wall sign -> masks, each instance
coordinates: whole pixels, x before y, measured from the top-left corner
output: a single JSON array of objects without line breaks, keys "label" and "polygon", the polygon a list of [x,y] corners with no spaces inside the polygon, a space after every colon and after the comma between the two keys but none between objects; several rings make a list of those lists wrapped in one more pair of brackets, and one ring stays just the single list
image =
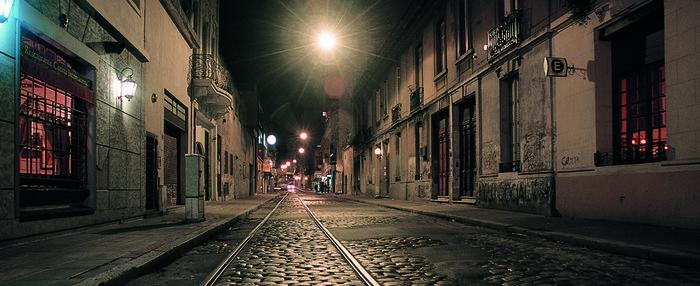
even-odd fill
[{"label": "wall sign", "polygon": [[565,58],[551,57],[545,57],[543,65],[544,69],[545,76],[560,77],[566,77],[568,72],[567,62]]}]

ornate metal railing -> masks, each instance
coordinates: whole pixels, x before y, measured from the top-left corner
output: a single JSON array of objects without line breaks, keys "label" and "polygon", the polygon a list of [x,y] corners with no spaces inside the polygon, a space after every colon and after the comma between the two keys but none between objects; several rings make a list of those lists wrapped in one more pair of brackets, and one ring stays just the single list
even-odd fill
[{"label": "ornate metal railing", "polygon": [[392,123],[395,123],[401,119],[401,103],[397,103],[392,109]]},{"label": "ornate metal railing", "polygon": [[594,164],[597,166],[604,166],[628,164],[642,163],[663,161],[667,159],[666,152],[667,145],[663,142],[649,145],[636,145],[618,150],[603,152],[599,151],[594,154]]},{"label": "ornate metal railing", "polygon": [[191,72],[188,77],[188,81],[190,82],[194,79],[209,79],[213,81],[216,86],[232,94],[234,87],[232,78],[226,67],[218,63],[211,54],[194,54],[190,56],[190,68]]},{"label": "ornate metal railing", "polygon": [[419,110],[423,103],[423,89],[424,88],[420,87],[415,90],[413,90],[410,94],[410,111],[413,112]]},{"label": "ornate metal railing", "polygon": [[516,10],[508,16],[498,25],[490,30],[488,33],[487,60],[490,62],[509,48],[519,42],[520,32],[520,24],[522,11]]}]

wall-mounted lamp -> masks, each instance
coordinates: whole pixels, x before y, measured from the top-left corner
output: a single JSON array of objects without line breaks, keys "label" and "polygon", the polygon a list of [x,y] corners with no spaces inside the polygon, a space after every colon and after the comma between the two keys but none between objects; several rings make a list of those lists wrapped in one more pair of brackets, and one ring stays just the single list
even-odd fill
[{"label": "wall-mounted lamp", "polygon": [[6,22],[9,18],[9,14],[11,9],[13,5],[13,0],[0,0],[0,5],[1,3],[0,10],[0,23],[2,23]]},{"label": "wall-mounted lamp", "polygon": [[377,157],[377,158],[381,158],[382,152],[380,147],[376,147],[374,150],[374,152]]},{"label": "wall-mounted lamp", "polygon": [[[123,98],[125,98],[129,101],[131,100],[130,99],[134,97],[137,86],[136,82],[132,80],[133,70],[130,68],[126,68],[120,73],[122,74],[121,85],[121,93],[119,97],[118,98],[123,100]],[[127,70],[131,72],[126,76],[124,76],[124,74]]]}]

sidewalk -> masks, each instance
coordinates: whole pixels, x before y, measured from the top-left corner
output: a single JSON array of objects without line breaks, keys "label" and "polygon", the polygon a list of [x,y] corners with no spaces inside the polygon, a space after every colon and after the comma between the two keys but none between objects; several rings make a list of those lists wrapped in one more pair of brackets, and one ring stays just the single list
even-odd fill
[{"label": "sidewalk", "polygon": [[639,224],[597,220],[548,217],[537,215],[481,208],[468,204],[453,204],[422,201],[414,201],[396,200],[385,198],[371,198],[342,195],[336,195],[341,198],[443,218],[471,225],[536,236],[565,243],[583,246],[619,254],[658,261],[664,263],[682,266],[696,269],[700,269],[700,231]]},{"label": "sidewalk", "polygon": [[120,285],[171,260],[187,250],[198,245],[220,233],[228,227],[265,203],[275,198],[278,194],[259,194],[247,198],[222,202],[205,201],[205,221],[191,223],[185,222],[184,205],[168,210],[165,215],[144,219],[135,219],[121,223],[112,223],[20,239],[0,242],[0,285]]}]

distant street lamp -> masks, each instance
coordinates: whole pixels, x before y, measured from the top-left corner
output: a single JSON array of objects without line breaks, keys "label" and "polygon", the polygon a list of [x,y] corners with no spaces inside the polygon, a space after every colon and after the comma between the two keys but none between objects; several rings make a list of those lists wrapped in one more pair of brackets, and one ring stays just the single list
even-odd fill
[{"label": "distant street lamp", "polygon": [[299,153],[301,154],[305,153],[305,149],[302,147],[301,146],[298,150]]},{"label": "distant street lamp", "polygon": [[273,135],[269,135],[266,140],[269,145],[273,145],[275,144],[277,140],[275,136]]},{"label": "distant street lamp", "polygon": [[305,132],[301,132],[299,136],[301,140],[306,140],[308,138],[308,134]]}]

